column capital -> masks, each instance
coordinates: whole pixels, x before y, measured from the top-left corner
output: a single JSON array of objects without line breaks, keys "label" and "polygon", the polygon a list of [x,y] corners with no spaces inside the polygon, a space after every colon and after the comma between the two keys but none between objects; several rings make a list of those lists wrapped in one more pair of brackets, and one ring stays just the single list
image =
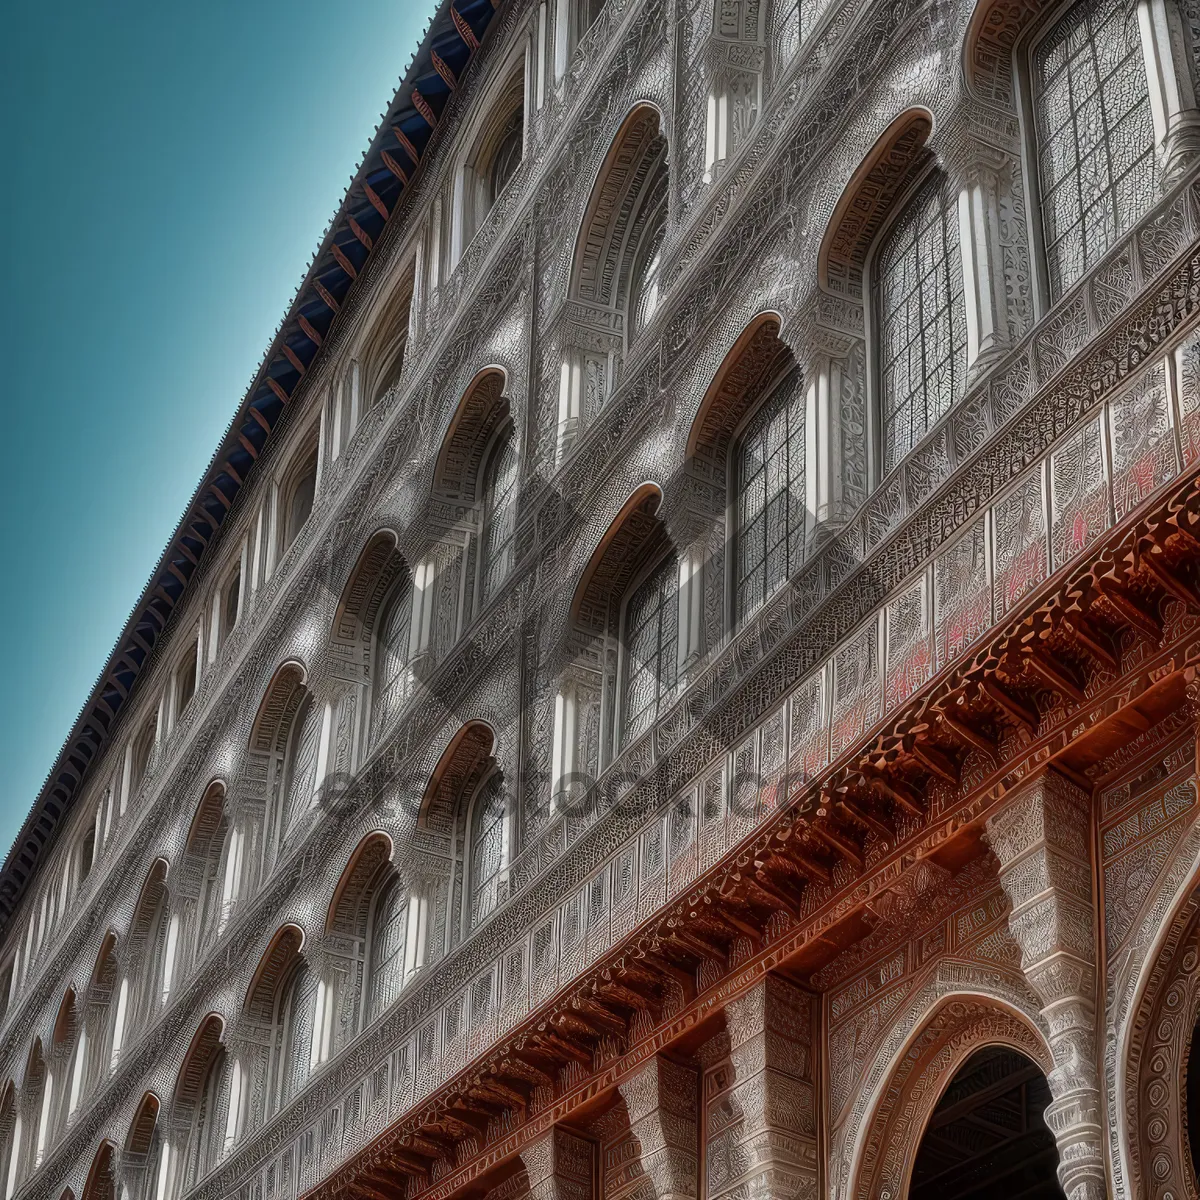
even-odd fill
[{"label": "column capital", "polygon": [[780,333],[781,339],[791,346],[806,375],[810,375],[814,363],[829,358],[844,358],[865,338],[863,304],[823,291],[816,291],[803,306],[786,319]]},{"label": "column capital", "polygon": [[1016,116],[987,106],[970,97],[959,102],[946,119],[939,123],[932,136],[931,143],[941,165],[956,188],[978,180],[981,175],[998,173],[1010,164],[1019,161],[1021,147],[1019,122]]}]

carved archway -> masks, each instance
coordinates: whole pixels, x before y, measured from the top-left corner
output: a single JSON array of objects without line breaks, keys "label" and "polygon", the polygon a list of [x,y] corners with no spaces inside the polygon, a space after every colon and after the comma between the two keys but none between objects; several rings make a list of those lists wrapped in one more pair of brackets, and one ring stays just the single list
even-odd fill
[{"label": "carved archway", "polygon": [[276,931],[261,958],[247,990],[245,1008],[248,1016],[257,1023],[268,1023],[272,1021],[277,997],[280,989],[302,954],[305,938],[299,926],[288,923]]},{"label": "carved archway", "polygon": [[373,534],[368,540],[352,570],[340,596],[333,620],[331,638],[335,642],[361,650],[363,666],[369,662],[372,641],[381,608],[394,585],[408,570],[403,555],[399,552],[397,535],[391,529],[382,529]]},{"label": "carved archway", "polygon": [[688,459],[698,458],[723,470],[730,441],[738,425],[763,397],[772,385],[795,361],[791,349],[779,339],[780,319],[776,313],[763,313],[753,319],[741,333],[724,358],[703,397],[689,431],[686,452]]},{"label": "carved archway", "polygon": [[432,773],[421,801],[418,817],[419,827],[450,835],[464,797],[469,798],[494,765],[495,735],[491,727],[483,721],[469,721],[455,734],[445,749]]},{"label": "carved archway", "polygon": [[116,1193],[115,1166],[116,1146],[106,1139],[102,1142],[93,1159],[82,1195],[84,1200],[115,1200]]},{"label": "carved archway", "polygon": [[492,367],[481,371],[467,388],[450,420],[434,467],[433,490],[438,496],[471,504],[477,503],[479,481],[485,453],[493,437],[508,416],[509,406],[505,393],[506,376],[501,369]]},{"label": "carved archway", "polygon": [[856,1200],[882,1200],[906,1195],[916,1155],[929,1118],[951,1079],[972,1054],[986,1046],[1004,1046],[1021,1053],[1048,1075],[1053,1065],[1048,1045],[1027,1017],[989,997],[957,994],[941,1002],[893,1060],[890,1071],[874,1097],[869,1116],[858,1132],[848,1195]]},{"label": "carved archway", "polygon": [[161,1105],[159,1098],[155,1093],[147,1091],[140,1100],[128,1130],[125,1143],[125,1155],[140,1156],[144,1158],[150,1151]]},{"label": "carved archway", "polygon": [[1128,1183],[1147,1200],[1196,1200],[1200,1194],[1192,1164],[1187,1117],[1188,1072],[1200,1070],[1200,1064],[1190,1063],[1193,1034],[1200,1016],[1200,888],[1195,888],[1179,910],[1152,964],[1147,969],[1141,1000],[1130,1021],[1127,1055],[1122,1067],[1127,1110],[1124,1117],[1128,1142]]},{"label": "carved archway", "polygon": [[616,614],[614,610],[640,568],[670,544],[666,527],[659,514],[663,494],[657,484],[646,483],[639,486],[624,504],[599,542],[581,576],[573,595],[570,611],[573,626],[585,633],[598,637],[611,629]]},{"label": "carved archway", "polygon": [[622,309],[627,300],[634,255],[658,187],[665,186],[667,143],[661,132],[661,117],[656,107],[641,103],[629,113],[617,133],[601,167],[585,211],[572,262],[570,296],[591,306]]},{"label": "carved archway", "polygon": [[818,259],[818,280],[824,289],[859,301],[863,296],[863,272],[868,253],[896,202],[929,164],[931,153],[927,144],[933,123],[931,114],[923,109],[910,109],[900,114],[881,135],[848,182],[834,209],[822,241]]},{"label": "carved archway", "polygon": [[370,903],[380,883],[390,873],[393,848],[392,840],[385,832],[374,831],[363,838],[352,853],[337,883],[327,912],[325,930],[328,935],[357,939],[365,938]]},{"label": "carved archway", "polygon": [[1050,6],[1041,0],[978,0],[970,19],[964,39],[962,63],[967,84],[982,98],[1011,108],[1015,101],[1012,50],[1022,34]]}]

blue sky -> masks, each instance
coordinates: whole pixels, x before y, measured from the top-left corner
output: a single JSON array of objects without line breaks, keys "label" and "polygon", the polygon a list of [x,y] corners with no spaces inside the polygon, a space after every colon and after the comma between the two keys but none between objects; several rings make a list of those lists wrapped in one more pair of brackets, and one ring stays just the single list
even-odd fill
[{"label": "blue sky", "polygon": [[0,221],[5,240],[0,277],[0,412],[3,416],[4,503],[0,508],[0,624],[4,685],[0,690],[0,855],[6,852],[244,391],[435,6],[432,0],[358,0],[354,5],[297,0],[211,0],[203,5],[62,0],[58,4],[8,5],[0,47]]}]

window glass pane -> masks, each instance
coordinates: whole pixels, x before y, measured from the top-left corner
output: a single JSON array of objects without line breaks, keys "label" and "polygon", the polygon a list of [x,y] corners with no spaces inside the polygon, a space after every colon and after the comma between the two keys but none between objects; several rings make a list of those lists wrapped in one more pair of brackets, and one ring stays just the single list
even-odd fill
[{"label": "window glass pane", "polygon": [[753,416],[737,446],[737,474],[739,490],[739,515],[737,549],[735,560],[735,609],[737,623],[743,623],[798,568],[802,560],[805,519],[805,402],[801,376],[795,371],[783,380]]},{"label": "window glass pane", "polygon": [[956,216],[947,204],[940,177],[935,175],[908,203],[880,250],[877,274],[879,322],[883,465],[885,474],[897,464],[962,393],[965,370],[965,313]]},{"label": "window glass pane", "polygon": [[403,951],[406,929],[407,897],[397,881],[393,880],[378,900],[372,928],[371,959],[368,999],[368,1020],[372,1020],[390,1006],[402,984]]},{"label": "window glass pane", "polygon": [[625,617],[625,661],[620,742],[623,746],[649,728],[656,718],[659,706],[671,696],[676,683],[678,567],[674,554],[667,557],[634,592],[628,602]]},{"label": "window glass pane", "polygon": [[483,602],[487,601],[501,582],[506,578],[512,565],[517,483],[517,456],[513,437],[509,433],[490,458],[485,483],[485,503],[481,592]]},{"label": "window glass pane", "polygon": [[412,677],[408,664],[412,599],[410,579],[406,576],[393,590],[380,629],[376,652],[376,691],[372,707],[372,737],[376,737],[382,727],[399,709],[409,694]]},{"label": "window glass pane", "polygon": [[1055,24],[1034,52],[1032,94],[1039,168],[1043,230],[1051,295],[1056,300],[1147,211],[1157,186],[1153,128],[1144,63],[1135,17],[1113,0],[1080,0]]},{"label": "window glass pane", "polygon": [[475,803],[472,823],[471,878],[471,925],[479,924],[497,905],[500,870],[503,865],[504,819],[505,815],[502,782],[499,775],[495,775],[485,784]]}]

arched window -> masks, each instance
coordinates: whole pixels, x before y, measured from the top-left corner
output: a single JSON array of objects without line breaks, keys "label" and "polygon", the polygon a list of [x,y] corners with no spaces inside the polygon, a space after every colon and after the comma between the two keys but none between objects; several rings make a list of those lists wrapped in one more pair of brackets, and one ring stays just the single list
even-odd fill
[{"label": "arched window", "polygon": [[878,351],[883,469],[886,475],[963,393],[966,363],[966,327],[957,220],[941,175],[932,174],[905,205],[879,247],[874,272],[878,302]]},{"label": "arched window", "polygon": [[300,816],[310,808],[315,794],[318,747],[320,737],[321,717],[319,707],[309,696],[302,707],[293,726],[286,767],[286,797],[282,810],[279,835],[282,844]]},{"label": "arched window", "polygon": [[9,1200],[16,1188],[18,1173],[18,1148],[17,1141],[21,1135],[17,1116],[15,1090],[11,1080],[4,1085],[3,1092],[0,1096],[0,1195],[5,1200]]},{"label": "arched window", "polygon": [[647,105],[639,105],[628,115],[613,140],[592,189],[576,241],[568,284],[568,296],[573,302],[571,329],[561,348],[556,454],[561,460],[581,429],[590,423],[608,399],[627,350],[659,306],[662,254],[667,225],[669,180],[668,143],[660,131],[659,112]]},{"label": "arched window", "polygon": [[241,571],[239,566],[233,573],[227,582],[224,589],[223,636],[228,634],[236,624],[239,616],[241,597]]},{"label": "arched window", "polygon": [[193,642],[184,658],[180,662],[176,677],[176,718],[182,716],[195,694],[197,681],[197,644]]},{"label": "arched window", "polygon": [[81,1200],[116,1200],[117,1190],[115,1171],[116,1148],[112,1142],[105,1139],[97,1150],[90,1167]]},{"label": "arched window", "polygon": [[405,916],[405,895],[392,862],[392,838],[377,830],[364,837],[352,854],[335,889],[326,919],[325,992],[324,1012],[318,1007],[321,1060],[337,1054],[361,1028],[387,1006],[400,987],[406,929]]},{"label": "arched window", "polygon": [[400,709],[411,692],[413,677],[409,665],[412,600],[411,578],[406,571],[396,582],[386,602],[376,641],[375,654],[375,688],[372,700],[372,727],[375,735]]},{"label": "arched window", "polygon": [[133,745],[131,766],[130,795],[135,794],[147,776],[151,755],[157,738],[157,717],[151,716],[142,727]]},{"label": "arched window", "polygon": [[566,795],[587,787],[622,749],[655,721],[659,707],[675,691],[678,653],[678,564],[674,548],[658,513],[662,491],[653,483],[640,486],[627,500],[599,541],[576,587],[572,601],[568,653],[572,657],[559,680],[550,768],[552,797],[563,804]]},{"label": "arched window", "polygon": [[[149,871],[136,907],[127,949],[124,955],[129,1009],[132,1014],[127,1026],[134,1030],[143,1029],[152,1024],[162,1006],[165,990],[169,982],[168,967],[169,932],[170,928],[169,893],[165,883],[167,867],[164,859],[157,859]],[[120,1041],[128,1042],[122,1029],[117,1036]]]},{"label": "arched window", "polygon": [[667,224],[667,196],[666,191],[667,175],[664,163],[654,182],[654,193],[646,198],[646,209],[638,235],[639,240],[633,265],[629,307],[629,323],[631,336],[639,332],[650,320],[658,309],[662,250]]},{"label": "arched window", "polygon": [[452,265],[457,262],[483,224],[486,217],[519,167],[523,156],[525,120],[524,97],[525,83],[523,63],[507,77],[499,91],[486,96],[483,110],[489,115],[460,167],[461,179],[456,199],[454,241],[451,254]]},{"label": "arched window", "polygon": [[308,520],[314,505],[317,473],[317,450],[314,446],[301,460],[285,481],[282,498],[283,527],[280,554],[288,549]]},{"label": "arched window", "polygon": [[[485,722],[471,721],[460,728],[447,745],[431,775],[419,809],[417,823],[435,856],[431,861],[440,863],[440,878],[427,878],[422,885],[423,897],[409,916],[413,944],[408,965],[415,969],[424,964],[426,948],[452,947],[494,908],[499,896],[499,876],[507,855],[506,812],[502,773],[496,768],[494,732]],[[463,865],[462,869],[451,866],[456,862]]]},{"label": "arched window", "polygon": [[505,859],[506,817],[503,786],[499,773],[495,772],[484,782],[476,796],[472,807],[470,835],[471,858],[470,863],[470,902],[472,926],[479,925],[498,905],[500,876]]},{"label": "arched window", "polygon": [[480,585],[481,603],[485,603],[509,574],[512,566],[518,471],[518,457],[511,429],[501,434],[491,453],[484,475],[484,503]]},{"label": "arched window", "polygon": [[23,1177],[27,1178],[40,1165],[46,1149],[54,1094],[54,1080],[47,1068],[40,1038],[36,1038],[29,1055],[22,1094],[22,1102],[29,1121],[28,1134],[25,1144],[21,1149],[20,1158]]},{"label": "arched window", "polygon": [[140,1101],[129,1128],[121,1158],[121,1170],[125,1194],[138,1200],[150,1200],[155,1196],[161,1168],[162,1140],[158,1120],[160,1101],[153,1092],[146,1092]]},{"label": "arched window", "polygon": [[523,152],[524,108],[517,108],[511,113],[502,129],[493,154],[489,172],[490,182],[490,202],[494,203],[518,168],[522,160]]},{"label": "arched window", "polygon": [[781,587],[799,567],[803,557],[806,522],[805,467],[805,394],[798,371],[781,380],[749,419],[737,441],[735,465],[737,500],[734,600],[735,623],[741,624]]},{"label": "arched window", "polygon": [[225,1098],[226,1055],[223,1047],[216,1047],[203,1077],[203,1083],[192,1107],[190,1126],[187,1132],[186,1157],[184,1168],[185,1188],[189,1188],[202,1179],[217,1164],[223,1147],[224,1124],[222,1120]]},{"label": "arched window", "polygon": [[1041,215],[1050,297],[1056,300],[1147,212],[1156,195],[1155,139],[1144,56],[1134,11],[1116,0],[1076,0],[1035,46],[1031,58],[1031,100],[1037,150]]},{"label": "arched window", "polygon": [[275,1015],[275,1046],[270,1095],[272,1113],[283,1107],[307,1080],[311,1066],[317,982],[313,973],[301,959],[296,962],[279,994]]},{"label": "arched window", "polygon": [[678,639],[678,561],[672,552],[661,560],[629,596],[623,621],[622,650],[624,656],[619,747],[623,747],[646,731],[657,719],[660,706],[670,699],[675,689]]},{"label": "arched window", "polygon": [[391,1005],[403,986],[405,941],[407,929],[408,897],[398,878],[393,876],[380,890],[372,907],[366,996],[365,1019],[368,1023],[378,1017]]},{"label": "arched window", "polygon": [[[265,872],[275,860],[289,832],[309,809],[316,782],[317,751],[322,720],[320,710],[306,686],[304,669],[295,661],[283,664],[274,675],[264,695],[251,734],[249,747],[251,768],[267,781],[267,802],[262,825],[248,829],[245,835],[253,839],[248,854],[243,848],[241,831],[236,849],[241,877],[248,870]],[[244,887],[254,880],[240,877],[232,881]]]},{"label": "arched window", "polygon": [[226,875],[229,867],[230,831],[223,785],[218,782],[209,787],[197,810],[187,840],[188,864],[195,886],[193,959],[197,962],[217,936],[226,918]]},{"label": "arched window", "polygon": [[82,1092],[83,1096],[89,1095],[110,1072],[113,1058],[113,1040],[116,1026],[120,976],[116,952],[117,938],[110,930],[106,935],[97,958],[88,990],[86,1019],[87,1039],[87,1061],[85,1065]]}]

